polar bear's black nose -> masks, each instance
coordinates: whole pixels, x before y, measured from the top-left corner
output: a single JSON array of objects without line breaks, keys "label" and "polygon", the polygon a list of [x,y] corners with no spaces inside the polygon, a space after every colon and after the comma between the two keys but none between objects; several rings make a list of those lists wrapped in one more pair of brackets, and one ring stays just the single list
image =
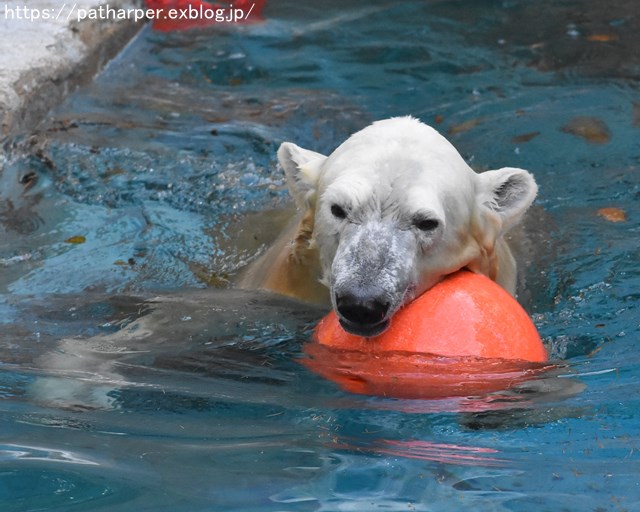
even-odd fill
[{"label": "polar bear's black nose", "polygon": [[361,325],[375,325],[384,321],[390,306],[389,302],[375,298],[362,298],[352,294],[347,294],[336,297],[336,307],[338,314],[351,323]]}]

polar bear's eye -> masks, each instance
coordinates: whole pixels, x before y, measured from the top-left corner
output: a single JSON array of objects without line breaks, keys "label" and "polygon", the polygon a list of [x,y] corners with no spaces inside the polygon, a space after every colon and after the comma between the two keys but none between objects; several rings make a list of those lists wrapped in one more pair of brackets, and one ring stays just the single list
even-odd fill
[{"label": "polar bear's eye", "polygon": [[347,215],[346,211],[340,206],[336,204],[332,204],[330,209],[333,216],[339,219],[344,219],[348,216]]},{"label": "polar bear's eye", "polygon": [[433,231],[439,226],[439,221],[435,219],[427,218],[416,218],[413,222],[414,226],[418,229],[424,232],[428,232]]}]

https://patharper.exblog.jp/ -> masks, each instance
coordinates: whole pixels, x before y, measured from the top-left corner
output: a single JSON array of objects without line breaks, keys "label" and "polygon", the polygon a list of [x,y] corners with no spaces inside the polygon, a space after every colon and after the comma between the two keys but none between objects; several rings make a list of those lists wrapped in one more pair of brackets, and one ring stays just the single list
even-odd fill
[{"label": "https://patharper.exblog.jp/", "polygon": [[200,5],[190,5],[169,8],[165,7],[145,8],[123,7],[113,7],[108,4],[104,4],[89,8],[80,6],[76,3],[63,3],[60,7],[50,8],[36,8],[25,4],[5,3],[0,5],[0,19],[33,22],[45,20],[68,21],[99,20],[132,20],[136,22],[143,21],[202,21],[210,23],[233,23],[246,21],[251,17],[254,4],[249,4],[247,8],[210,6]]}]

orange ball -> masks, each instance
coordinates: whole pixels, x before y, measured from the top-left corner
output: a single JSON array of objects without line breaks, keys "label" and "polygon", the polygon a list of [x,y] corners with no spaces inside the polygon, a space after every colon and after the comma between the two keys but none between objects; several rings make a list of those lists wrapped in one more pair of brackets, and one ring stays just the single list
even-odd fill
[{"label": "orange ball", "polygon": [[314,342],[305,345],[305,352],[311,357],[303,362],[319,374],[338,383],[345,389],[352,392],[403,397],[433,397],[474,395],[505,389],[529,376],[536,366],[528,363],[545,363],[547,354],[536,328],[525,311],[511,295],[487,277],[467,271],[460,271],[449,276],[396,313],[388,330],[376,337],[366,338],[350,334],[343,330],[333,310],[319,322],[314,333]]},{"label": "orange ball", "polygon": [[528,315],[516,300],[500,286],[485,276],[466,271],[460,271],[448,277],[397,312],[388,330],[376,337],[366,338],[350,334],[343,330],[334,311],[330,312],[317,326],[314,336],[321,344],[353,350],[402,351],[449,356],[473,356],[485,358],[516,359],[537,362],[546,361],[547,354],[536,329]]}]

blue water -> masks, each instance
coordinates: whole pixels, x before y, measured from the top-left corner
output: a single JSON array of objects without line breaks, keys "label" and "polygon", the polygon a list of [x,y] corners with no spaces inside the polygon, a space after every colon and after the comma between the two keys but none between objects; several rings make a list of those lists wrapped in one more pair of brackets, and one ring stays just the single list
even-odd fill
[{"label": "blue water", "polygon": [[[72,94],[37,130],[5,143],[0,176],[0,509],[4,511],[406,511],[640,511],[640,352],[638,348],[640,264],[640,19],[633,1],[535,1],[296,2],[271,0],[263,23],[167,34],[145,29],[91,85]],[[554,357],[566,365],[562,375],[538,380],[534,389],[518,396],[434,401],[389,399],[348,394],[299,365],[301,348],[323,311],[277,297],[229,289],[234,275],[268,240],[290,205],[282,176],[275,168],[275,150],[283,139],[328,153],[351,133],[380,117],[411,114],[439,128],[478,171],[511,164],[532,171],[541,191],[526,225],[530,243],[522,255],[524,274],[520,296]]]}]

